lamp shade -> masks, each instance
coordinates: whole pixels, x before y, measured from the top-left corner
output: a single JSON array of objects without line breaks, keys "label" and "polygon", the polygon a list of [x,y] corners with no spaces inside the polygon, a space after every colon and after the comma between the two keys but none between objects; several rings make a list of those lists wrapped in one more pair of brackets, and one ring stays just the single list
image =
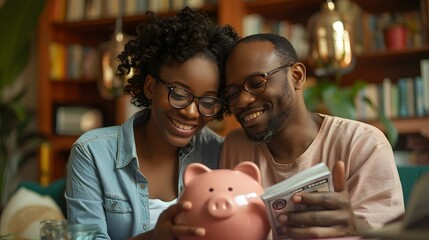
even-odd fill
[{"label": "lamp shade", "polygon": [[335,11],[335,7],[333,1],[328,1],[323,4],[321,10],[310,17],[308,24],[310,51],[308,62],[313,69],[316,76],[326,76],[338,74],[346,74],[353,70],[355,63],[355,55],[353,52],[353,47],[351,34],[351,26],[342,15]]},{"label": "lamp shade", "polygon": [[101,96],[105,99],[114,99],[122,95],[124,86],[130,75],[126,76],[125,79],[121,78],[116,75],[116,71],[119,64],[118,55],[123,51],[126,44],[131,38],[123,33],[122,28],[123,23],[122,19],[124,11],[124,0],[117,0],[119,4],[120,9],[116,18],[115,27],[115,31],[112,38],[108,41],[103,43],[99,45],[100,65],[100,75],[98,79],[98,89]]},{"label": "lamp shade", "polygon": [[111,40],[110,40],[99,45],[100,61],[100,75],[98,79],[98,88],[101,96],[105,99],[113,99],[122,95],[123,90],[126,80],[117,76],[116,75],[116,71],[119,64],[117,57],[123,50],[125,45],[130,38],[121,32],[116,32]]}]

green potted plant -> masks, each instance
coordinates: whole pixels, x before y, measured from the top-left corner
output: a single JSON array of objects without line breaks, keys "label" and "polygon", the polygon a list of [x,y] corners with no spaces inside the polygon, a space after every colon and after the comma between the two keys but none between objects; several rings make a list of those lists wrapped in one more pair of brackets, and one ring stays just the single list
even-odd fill
[{"label": "green potted plant", "polygon": [[23,98],[26,94],[26,90],[24,86],[16,86],[16,79],[28,62],[30,50],[30,34],[33,33],[37,25],[39,17],[45,5],[45,0],[36,0],[32,1],[20,0],[5,0],[0,8],[0,119],[0,194],[1,198],[0,207],[0,212],[14,188],[13,181],[17,173],[20,166],[37,153],[39,144],[43,141],[43,137],[29,128],[29,124],[34,120],[34,115],[23,105]]},{"label": "green potted plant", "polygon": [[[309,110],[322,112],[341,117],[357,120],[355,100],[360,91],[367,86],[367,83],[363,81],[355,81],[352,85],[346,86],[341,86],[340,82],[341,76],[337,75],[334,80],[330,80],[327,78],[323,78],[314,85],[307,88],[304,92],[304,96],[306,104]],[[396,143],[398,138],[398,133],[396,128],[393,124],[376,106],[367,96],[363,96],[363,101],[377,113],[377,120],[380,122],[389,141],[393,147]]]}]

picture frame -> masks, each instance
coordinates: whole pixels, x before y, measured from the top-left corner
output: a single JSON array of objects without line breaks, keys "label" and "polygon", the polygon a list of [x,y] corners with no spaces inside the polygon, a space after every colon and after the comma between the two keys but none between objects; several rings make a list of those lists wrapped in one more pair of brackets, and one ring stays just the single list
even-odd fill
[{"label": "picture frame", "polygon": [[61,135],[73,135],[75,136],[80,135],[87,131],[104,126],[104,119],[102,110],[99,108],[91,106],[73,105],[59,105],[54,107],[54,130],[56,134]]}]

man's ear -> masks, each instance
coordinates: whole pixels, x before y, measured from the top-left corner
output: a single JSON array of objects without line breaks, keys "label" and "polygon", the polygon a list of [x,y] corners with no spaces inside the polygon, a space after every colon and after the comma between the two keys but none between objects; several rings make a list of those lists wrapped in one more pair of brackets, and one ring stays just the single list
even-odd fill
[{"label": "man's ear", "polygon": [[144,85],[144,93],[146,97],[150,100],[152,100],[155,89],[156,84],[156,80],[153,76],[149,75],[147,75],[146,78]]},{"label": "man's ear", "polygon": [[303,63],[297,62],[291,67],[292,71],[293,83],[295,90],[302,90],[303,87],[306,80],[306,69]]}]

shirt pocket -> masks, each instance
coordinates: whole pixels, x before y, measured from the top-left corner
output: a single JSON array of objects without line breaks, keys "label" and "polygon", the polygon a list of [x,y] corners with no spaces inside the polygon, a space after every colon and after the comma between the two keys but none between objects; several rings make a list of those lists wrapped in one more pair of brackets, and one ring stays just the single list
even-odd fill
[{"label": "shirt pocket", "polygon": [[132,227],[135,220],[132,215],[133,211],[130,200],[120,195],[108,194],[105,193],[104,200],[104,207],[106,215],[107,228],[109,236],[113,239],[126,239],[131,236],[133,231]]},{"label": "shirt pocket", "polygon": [[104,208],[105,208],[107,212],[114,213],[130,213],[132,212],[132,208],[129,200],[124,197],[118,196],[119,195],[106,194],[104,198]]}]

